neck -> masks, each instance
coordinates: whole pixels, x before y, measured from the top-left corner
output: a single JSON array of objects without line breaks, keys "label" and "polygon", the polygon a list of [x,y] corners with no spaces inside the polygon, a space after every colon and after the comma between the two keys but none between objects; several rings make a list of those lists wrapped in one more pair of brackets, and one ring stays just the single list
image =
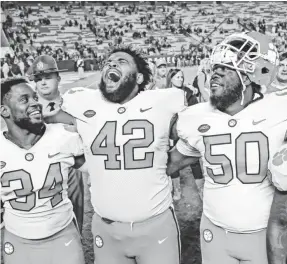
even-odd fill
[{"label": "neck", "polygon": [[[8,130],[6,135],[7,139],[8,139],[20,147],[25,149],[29,149],[38,142],[43,135],[43,134],[45,130],[44,129],[42,129],[40,133],[34,133],[29,131],[25,129],[23,129],[14,124],[10,125],[7,124]],[[46,128],[45,127],[45,125],[43,123],[43,128]]]},{"label": "neck", "polygon": [[44,99],[48,101],[52,101],[57,99],[60,95],[60,94],[59,90],[54,91],[56,92],[50,94],[46,94],[46,95],[41,93],[38,91],[39,96]]},{"label": "neck", "polygon": [[243,104],[241,104],[241,98],[227,108],[224,112],[227,114],[232,116],[238,113],[244,109],[253,99],[254,94],[253,91],[252,87],[250,85],[250,89],[248,86],[246,89],[244,93],[244,97]]},{"label": "neck", "polygon": [[286,87],[287,83],[287,79],[284,79],[286,80],[279,78],[277,75],[277,79],[276,77],[275,82],[277,85]]},{"label": "neck", "polygon": [[124,104],[129,101],[133,99],[134,97],[138,95],[139,91],[139,89],[138,85],[137,85],[130,95],[123,101],[119,104]]}]

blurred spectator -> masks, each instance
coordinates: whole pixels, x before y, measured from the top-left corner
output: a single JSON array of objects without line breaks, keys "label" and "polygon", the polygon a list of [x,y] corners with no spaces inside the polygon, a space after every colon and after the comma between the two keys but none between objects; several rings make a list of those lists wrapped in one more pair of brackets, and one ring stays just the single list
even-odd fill
[{"label": "blurred spectator", "polygon": [[155,78],[156,83],[156,87],[160,89],[166,88],[166,79],[167,67],[167,63],[165,58],[159,58],[156,62],[156,69],[157,67],[156,74],[156,80]]}]

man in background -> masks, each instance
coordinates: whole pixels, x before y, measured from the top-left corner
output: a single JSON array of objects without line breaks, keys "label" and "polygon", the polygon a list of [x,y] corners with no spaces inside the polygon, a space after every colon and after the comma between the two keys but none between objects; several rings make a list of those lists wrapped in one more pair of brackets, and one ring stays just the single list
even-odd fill
[{"label": "man in background", "polygon": [[[61,94],[59,90],[59,85],[61,78],[58,72],[65,71],[58,69],[56,62],[53,57],[46,55],[41,55],[35,59],[32,65],[32,75],[34,76],[34,80],[36,84],[36,90],[39,97],[39,102],[43,107],[42,111],[44,116],[51,116],[57,113],[60,108],[62,104],[62,98]],[[76,170],[71,168],[69,172],[68,187],[68,194],[69,198],[72,202],[74,211],[78,224],[81,233],[82,230],[84,209],[84,194],[83,185],[82,172]]]},{"label": "man in background", "polygon": [[270,92],[281,91],[285,89],[287,89],[287,52],[283,53],[282,53],[279,58],[279,65],[278,72],[275,79],[271,84],[267,90],[267,92]]},{"label": "man in background", "polygon": [[156,84],[155,86],[160,89],[162,89],[166,88],[166,81],[167,67],[167,63],[165,58],[159,58],[156,62]]}]

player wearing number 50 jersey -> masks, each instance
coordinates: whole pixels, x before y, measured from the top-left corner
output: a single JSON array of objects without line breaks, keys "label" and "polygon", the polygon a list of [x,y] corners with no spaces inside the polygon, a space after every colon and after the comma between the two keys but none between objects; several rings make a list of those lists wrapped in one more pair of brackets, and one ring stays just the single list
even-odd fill
[{"label": "player wearing number 50 jersey", "polygon": [[277,51],[268,37],[257,32],[230,35],[214,49],[211,58],[213,73],[210,84],[211,95],[210,102],[190,107],[178,115],[177,130],[180,139],[172,153],[168,172],[172,173],[181,167],[181,163],[191,162],[202,156],[205,178],[203,201],[203,214],[200,226],[202,258],[204,264],[215,264],[219,263],[230,264],[248,263],[257,264],[267,264],[266,241],[266,230],[274,189],[267,177],[268,160],[282,143],[285,135],[287,118],[287,96],[276,93],[264,96],[260,92],[260,86],[264,84],[268,86],[275,75],[278,62],[278,56]]},{"label": "player wearing number 50 jersey", "polygon": [[67,195],[68,182],[68,172],[71,167],[80,167],[84,161],[82,142],[78,134],[66,131],[62,125],[45,125],[42,116],[42,108],[38,101],[37,95],[24,79],[9,79],[1,83],[1,115],[7,124],[7,130],[0,135],[1,150],[1,200],[4,204],[4,218],[5,226],[2,247],[4,251],[4,264],[11,264],[21,263],[26,264],[34,264],[43,263],[48,264],[68,263],[80,264],[85,262],[79,233],[73,221],[74,217],[72,204]]},{"label": "player wearing number 50 jersey", "polygon": [[132,263],[151,264],[178,264],[180,247],[178,227],[172,207],[171,180],[166,174],[167,158],[168,158],[170,121],[175,114],[185,108],[185,102],[184,91],[177,89],[155,90],[143,91],[150,78],[150,70],[146,61],[142,57],[140,53],[130,47],[119,47],[112,51],[103,69],[99,91],[80,88],[71,90],[64,95],[62,109],[72,115],[67,117],[67,113],[59,112],[51,121],[76,123],[78,131],[84,142],[86,159],[91,179],[91,201],[95,210],[92,228],[94,236],[95,264],[128,264]]}]

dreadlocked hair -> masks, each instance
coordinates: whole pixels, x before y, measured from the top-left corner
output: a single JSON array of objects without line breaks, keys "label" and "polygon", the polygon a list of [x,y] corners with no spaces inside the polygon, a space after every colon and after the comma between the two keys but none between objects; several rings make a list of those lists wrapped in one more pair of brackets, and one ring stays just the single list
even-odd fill
[{"label": "dreadlocked hair", "polygon": [[149,83],[151,82],[152,74],[151,70],[149,66],[148,62],[141,49],[135,47],[135,46],[131,44],[129,45],[121,44],[113,47],[109,50],[108,57],[113,54],[117,52],[124,52],[128,54],[133,57],[134,60],[137,67],[138,72],[142,74],[143,76],[143,81],[139,86],[139,91],[143,91],[145,86]]}]

